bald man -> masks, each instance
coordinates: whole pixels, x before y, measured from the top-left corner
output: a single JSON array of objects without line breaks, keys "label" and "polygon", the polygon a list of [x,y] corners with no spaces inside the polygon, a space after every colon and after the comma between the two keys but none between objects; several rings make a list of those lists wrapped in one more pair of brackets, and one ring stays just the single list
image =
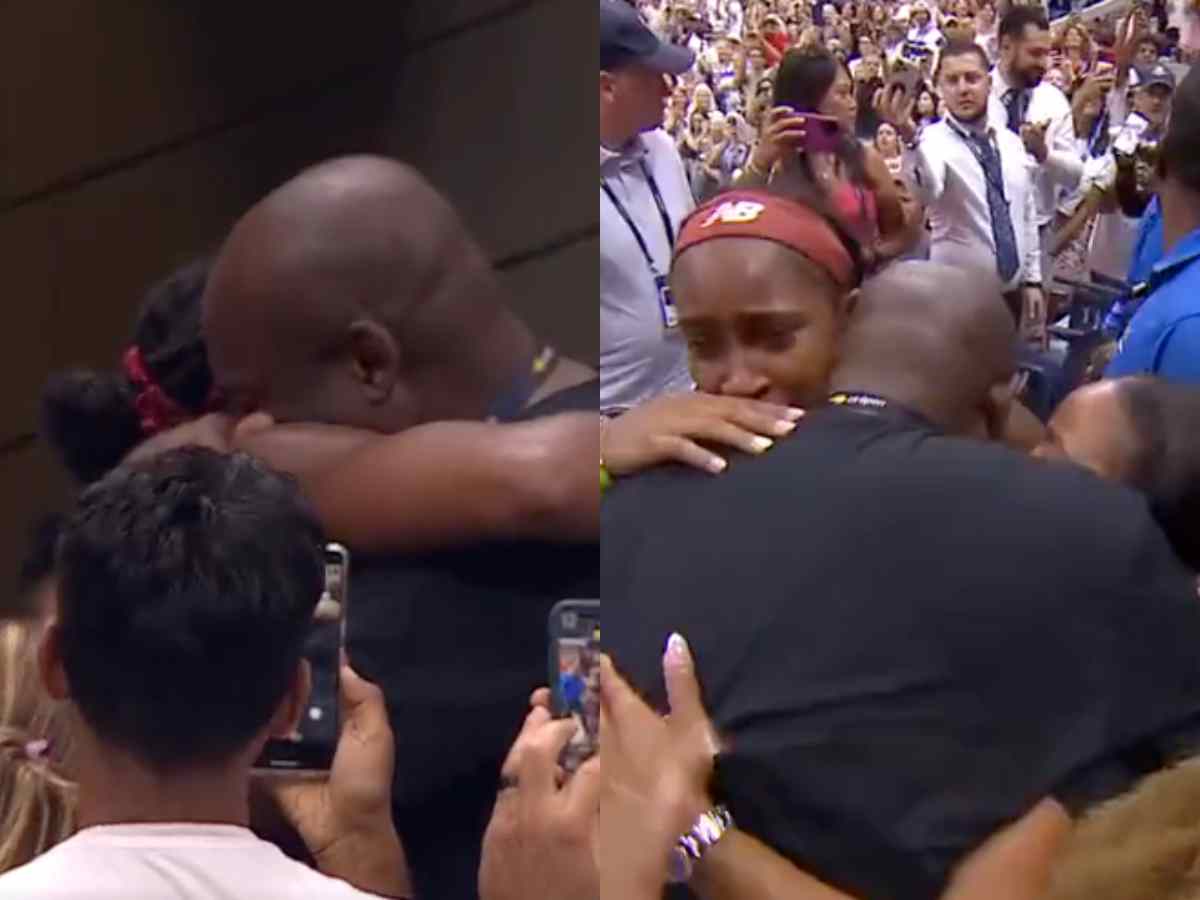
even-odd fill
[{"label": "bald man", "polygon": [[[421,423],[449,419],[521,420],[571,410],[598,411],[598,384],[594,372],[540,344],[508,307],[496,273],[449,203],[415,171],[391,160],[353,156],[313,167],[266,197],[237,222],[215,262],[204,299],[204,331],[214,375],[234,412],[266,411],[282,422],[320,422],[394,433]],[[597,546],[566,547],[527,543],[479,546],[412,559],[356,559],[348,604],[348,650],[357,670],[384,690],[398,743],[393,812],[411,861],[418,895],[443,900],[475,898],[480,844],[496,794],[501,764],[535,688],[546,683],[547,617],[555,601],[599,596]],[[404,497],[379,497],[403,511]]]},{"label": "bald man", "polygon": [[898,264],[865,285],[851,315],[827,406],[811,411],[792,436],[761,457],[737,459],[717,478],[663,469],[618,483],[604,502],[602,556],[606,648],[639,689],[662,705],[661,658],[668,634],[678,631],[690,642],[712,717],[725,740],[713,792],[738,824],[820,879],[856,896],[877,900],[938,897],[951,869],[969,850],[1049,794],[1073,809],[1123,788],[1189,741],[1200,717],[1200,611],[1192,581],[1137,497],[1071,466],[1042,463],[970,436],[996,436],[1004,425],[1016,335],[998,290],[978,275],[925,262]]}]

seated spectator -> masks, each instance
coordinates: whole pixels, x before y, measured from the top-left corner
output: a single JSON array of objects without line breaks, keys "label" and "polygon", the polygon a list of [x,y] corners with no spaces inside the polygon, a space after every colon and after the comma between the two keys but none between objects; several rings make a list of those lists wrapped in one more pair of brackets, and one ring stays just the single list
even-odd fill
[{"label": "seated spectator", "polygon": [[976,43],[983,49],[992,63],[996,62],[999,55],[998,32],[998,21],[995,4],[990,0],[984,0],[979,4],[975,20]]},{"label": "seated spectator", "polygon": [[0,623],[0,874],[28,863],[38,855],[71,835],[75,829],[75,785],[62,773],[69,746],[66,731],[49,698],[37,682],[36,655],[40,618],[28,618]]},{"label": "seated spectator", "polygon": [[1062,89],[1069,96],[1076,85],[1092,72],[1096,61],[1096,50],[1090,35],[1083,22],[1075,18],[1063,26],[1058,31],[1053,43],[1053,53],[1057,60],[1056,68],[1062,71],[1067,87]]},{"label": "seated spectator", "polygon": [[[1152,34],[1143,34],[1135,46],[1134,64],[1137,70],[1152,68],[1159,60],[1160,53],[1158,41]],[[1135,84],[1140,83],[1140,71],[1138,71],[1138,79]]]},{"label": "seated spectator", "polygon": [[913,109],[913,124],[919,130],[940,120],[941,116],[939,110],[937,94],[927,86],[922,85],[919,90]]},{"label": "seated spectator", "polygon": [[[63,531],[58,558],[56,616],[44,634],[38,656],[42,685],[53,700],[64,702],[73,744],[72,773],[78,785],[77,834],[0,878],[0,894],[35,900],[40,897],[184,896],[179,885],[201,871],[208,890],[229,897],[365,897],[344,883],[292,861],[247,830],[249,769],[269,737],[290,734],[308,696],[309,671],[300,654],[323,585],[322,536],[314,517],[289,483],[244,457],[227,458],[202,449],[175,452],[113,474],[85,492]],[[385,895],[408,896],[403,857],[386,801],[346,808],[343,796],[330,812],[355,816],[327,824],[339,840],[318,849],[318,862],[328,872]],[[346,693],[356,690],[367,705],[378,694],[345,667]],[[370,721],[358,722],[361,746],[369,748]],[[373,716],[382,719],[382,708],[375,698]]]},{"label": "seated spectator", "polygon": [[889,123],[884,122],[879,125],[874,138],[874,147],[883,159],[893,177],[900,177],[903,166],[903,151],[895,130]]},{"label": "seated spectator", "polygon": [[[664,708],[656,673],[664,635],[686,628],[717,729],[730,740],[720,762],[720,794],[737,824],[818,878],[859,897],[936,896],[964,853],[1049,794],[1073,813],[1120,790],[1192,744],[1200,713],[1194,645],[1200,634],[1193,575],[1181,565],[1139,498],[1071,467],[1047,466],[997,447],[952,436],[1001,433],[1009,400],[1014,329],[997,290],[982,294],[978,275],[927,263],[896,264],[864,287],[838,352],[829,408],[808,414],[797,434],[758,460],[737,461],[721,479],[699,483],[680,470],[650,473],[618,486],[604,504],[605,643],[634,686]],[[731,319],[757,290],[728,294],[712,279],[676,282],[682,319],[701,309],[723,309]],[[779,259],[762,277],[782,291],[795,283]],[[759,372],[759,393],[786,389],[783,371]],[[1063,649],[1099,664],[1064,668]],[[1019,673],[1010,667],[1012,646],[1022,647]],[[684,240],[676,265],[682,271],[690,252]],[[784,533],[805,535],[801,550]]]},{"label": "seated spectator", "polygon": [[908,43],[919,45],[929,51],[935,51],[940,45],[942,37],[941,33],[933,21],[929,6],[922,0],[917,0],[911,6],[910,18],[911,24],[906,39]]}]

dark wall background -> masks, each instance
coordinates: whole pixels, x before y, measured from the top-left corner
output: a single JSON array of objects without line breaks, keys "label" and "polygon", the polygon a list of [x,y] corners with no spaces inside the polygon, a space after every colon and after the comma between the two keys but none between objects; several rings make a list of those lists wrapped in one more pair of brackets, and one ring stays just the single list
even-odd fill
[{"label": "dark wall background", "polygon": [[538,331],[575,356],[594,361],[599,351],[593,290],[597,279],[598,222],[592,187],[596,122],[590,89],[596,44],[593,6],[576,0],[342,0],[337,4],[228,3],[193,0],[8,0],[0,5],[0,300],[0,591],[7,592],[30,520],[65,503],[69,486],[35,436],[37,391],[48,371],[70,365],[112,366],[122,350],[141,290],[172,267],[218,242],[232,221],[254,201],[308,163],[343,152],[385,152],[416,164],[455,201],[509,280],[517,308]]}]

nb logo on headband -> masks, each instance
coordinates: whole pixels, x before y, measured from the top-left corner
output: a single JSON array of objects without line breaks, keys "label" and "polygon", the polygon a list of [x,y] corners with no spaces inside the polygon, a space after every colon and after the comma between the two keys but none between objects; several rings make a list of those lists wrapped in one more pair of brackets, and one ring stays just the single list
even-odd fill
[{"label": "nb logo on headband", "polygon": [[701,223],[700,228],[708,228],[716,224],[745,224],[756,220],[766,208],[763,204],[751,201],[740,201],[736,202],[725,202],[718,207]]}]

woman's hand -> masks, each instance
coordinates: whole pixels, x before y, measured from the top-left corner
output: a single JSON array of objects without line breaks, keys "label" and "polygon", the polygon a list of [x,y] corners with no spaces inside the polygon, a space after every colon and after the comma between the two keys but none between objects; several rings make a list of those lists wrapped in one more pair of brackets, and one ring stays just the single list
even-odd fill
[{"label": "woman's hand", "polygon": [[478,891],[483,900],[599,900],[599,860],[596,841],[601,787],[600,762],[594,759],[587,762],[564,784],[557,761],[577,728],[574,720],[554,720],[546,707],[548,694],[540,691],[502,770],[506,785],[497,799],[483,842]]},{"label": "woman's hand", "polygon": [[700,815],[712,807],[709,785],[718,748],[712,726],[702,704],[692,656],[684,638],[672,634],[662,663],[671,713],[665,720],[649,707],[617,673],[610,659],[601,657],[601,721],[600,766],[604,783],[600,809],[600,847],[603,860],[620,860],[620,865],[601,866],[601,895],[626,898],[657,897],[666,878],[669,854],[679,836],[691,828]]},{"label": "woman's hand", "polygon": [[751,156],[753,167],[761,172],[769,174],[775,165],[788,155],[804,149],[806,139],[805,117],[790,108],[781,106],[771,109],[765,120],[760,139]]},{"label": "woman's hand", "polygon": [[606,422],[601,434],[601,456],[608,471],[615,476],[627,475],[663,463],[678,462],[715,474],[722,472],[728,465],[725,458],[700,446],[698,440],[723,445],[752,454],[761,454],[771,447],[775,439],[789,435],[804,414],[803,410],[752,400],[695,392],[688,394],[664,395]]}]

